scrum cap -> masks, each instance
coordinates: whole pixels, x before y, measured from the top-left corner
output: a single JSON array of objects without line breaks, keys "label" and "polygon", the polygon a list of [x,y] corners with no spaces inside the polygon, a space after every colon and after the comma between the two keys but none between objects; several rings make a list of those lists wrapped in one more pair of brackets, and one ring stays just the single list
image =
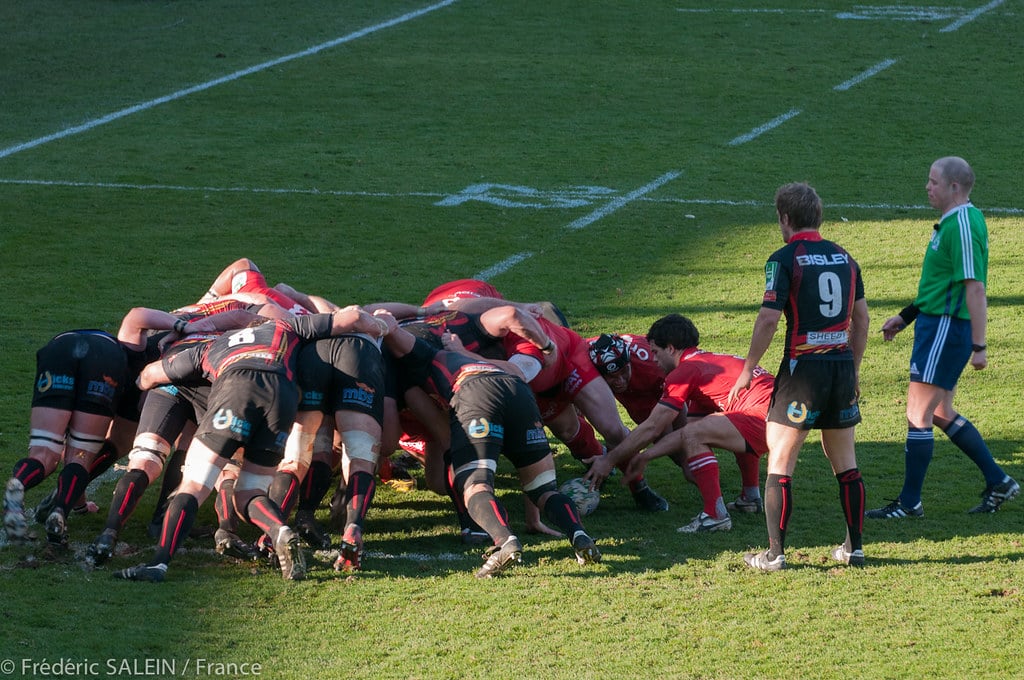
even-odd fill
[{"label": "scrum cap", "polygon": [[614,373],[624,368],[630,360],[627,344],[620,336],[613,334],[602,334],[597,338],[589,343],[589,355],[592,362],[603,376]]}]

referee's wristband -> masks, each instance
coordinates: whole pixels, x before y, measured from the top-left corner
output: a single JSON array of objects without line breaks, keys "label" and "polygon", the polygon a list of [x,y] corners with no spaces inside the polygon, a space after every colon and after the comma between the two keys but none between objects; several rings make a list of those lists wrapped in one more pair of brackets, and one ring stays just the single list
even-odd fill
[{"label": "referee's wristband", "polygon": [[981,352],[986,350],[987,346],[988,345],[982,344],[973,344],[972,347],[972,351],[975,352]]},{"label": "referee's wristband", "polygon": [[913,302],[899,312],[899,315],[904,321],[908,325],[914,322],[920,312],[920,309]]}]

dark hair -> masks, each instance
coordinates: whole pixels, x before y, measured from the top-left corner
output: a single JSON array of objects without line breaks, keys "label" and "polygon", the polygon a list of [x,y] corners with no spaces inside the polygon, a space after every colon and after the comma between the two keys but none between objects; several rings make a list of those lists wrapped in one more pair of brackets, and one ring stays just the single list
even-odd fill
[{"label": "dark hair", "polygon": [[789,224],[794,230],[817,229],[821,226],[823,209],[821,199],[813,188],[808,183],[791,183],[781,186],[777,191],[775,197],[776,209],[780,216],[785,215],[789,217]]},{"label": "dark hair", "polygon": [[665,316],[654,322],[647,334],[648,341],[663,348],[672,347],[676,349],[685,349],[699,346],[699,332],[691,320],[679,314],[674,313]]}]

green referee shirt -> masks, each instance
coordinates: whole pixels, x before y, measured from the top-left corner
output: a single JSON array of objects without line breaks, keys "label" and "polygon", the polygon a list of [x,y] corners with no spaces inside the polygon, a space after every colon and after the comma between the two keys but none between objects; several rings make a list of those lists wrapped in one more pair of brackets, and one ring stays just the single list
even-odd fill
[{"label": "green referee shirt", "polygon": [[916,302],[922,313],[938,316],[946,315],[966,320],[970,318],[965,300],[965,280],[976,280],[985,284],[987,280],[988,258],[988,235],[986,222],[980,210],[969,203],[958,206],[944,214],[937,225],[925,254]]}]

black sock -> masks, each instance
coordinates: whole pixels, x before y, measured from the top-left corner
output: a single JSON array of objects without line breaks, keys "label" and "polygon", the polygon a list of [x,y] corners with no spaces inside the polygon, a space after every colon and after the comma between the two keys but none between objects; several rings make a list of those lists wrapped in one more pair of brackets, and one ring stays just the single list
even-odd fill
[{"label": "black sock", "polygon": [[260,529],[270,537],[275,542],[284,523],[283,515],[278,505],[266,495],[261,494],[251,498],[242,511],[242,515],[246,521]]},{"label": "black sock", "polygon": [[362,528],[364,520],[374,496],[376,481],[374,475],[368,472],[356,472],[349,477],[345,498],[346,508],[346,525],[355,523]]},{"label": "black sock", "polygon": [[116,461],[120,458],[120,454],[112,442],[106,439],[89,469],[89,480],[92,481],[111,468]]},{"label": "black sock", "polygon": [[71,463],[65,465],[57,480],[57,491],[54,508],[60,508],[66,513],[84,492],[89,480],[89,472],[85,467],[77,463]]},{"label": "black sock", "polygon": [[133,512],[139,500],[149,485],[148,475],[144,471],[132,469],[127,471],[119,481],[115,489],[104,529],[111,529],[119,532],[123,529],[124,525]]},{"label": "black sock", "polygon": [[773,559],[785,552],[785,538],[792,507],[791,477],[785,475],[769,474],[766,479],[764,504],[769,542],[768,558]]},{"label": "black sock", "polygon": [[311,465],[303,482],[297,509],[314,512],[320,505],[324,497],[331,486],[333,473],[330,465],[324,461],[314,461]]},{"label": "black sock", "polygon": [[198,512],[199,505],[197,499],[189,493],[177,493],[169,502],[164,518],[157,551],[149,565],[168,564],[180,545],[181,541],[188,537]]},{"label": "black sock", "polygon": [[41,462],[32,458],[23,458],[14,464],[12,476],[22,482],[25,490],[32,488],[44,480],[46,476],[45,468]]},{"label": "black sock", "polygon": [[160,491],[150,524],[161,524],[168,505],[170,496],[179,486],[183,478],[182,467],[186,454],[185,450],[177,449],[172,454],[164,467]]},{"label": "black sock", "polygon": [[215,502],[215,510],[218,520],[218,527],[225,530],[235,533],[237,529],[237,516],[234,511],[234,493],[235,479],[227,479],[222,481],[216,495]]},{"label": "black sock", "polygon": [[279,508],[283,517],[288,517],[298,500],[300,483],[298,478],[294,473],[286,471],[277,471],[274,476],[269,489],[269,497]]},{"label": "black sock", "polygon": [[862,549],[862,537],[865,502],[865,486],[858,468],[853,468],[836,475],[839,485],[839,493],[841,505],[843,509],[851,545],[851,551]]},{"label": "black sock", "polygon": [[512,534],[509,525],[508,517],[504,508],[491,491],[476,492],[467,502],[468,511],[473,520],[490,536],[495,545],[501,546]]},{"label": "black sock", "polygon": [[570,498],[558,492],[551,495],[545,503],[543,509],[546,516],[571,540],[578,531],[585,531],[580,521],[578,509]]}]

